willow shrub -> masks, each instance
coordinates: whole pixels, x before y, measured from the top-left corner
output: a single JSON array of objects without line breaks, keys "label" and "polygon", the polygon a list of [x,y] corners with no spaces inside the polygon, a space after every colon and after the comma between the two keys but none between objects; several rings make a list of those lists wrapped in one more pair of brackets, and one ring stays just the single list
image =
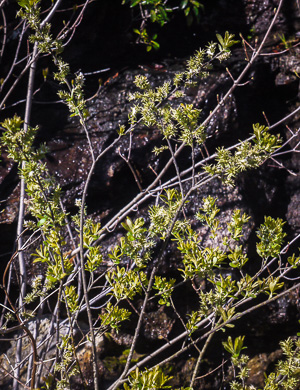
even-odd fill
[{"label": "willow shrub", "polygon": [[[19,219],[23,227],[42,242],[36,249],[32,238],[11,257],[9,266],[18,261],[22,264],[21,253],[25,250],[31,253],[33,262],[44,264],[45,273],[32,281],[31,290],[24,295],[29,286],[21,284],[18,305],[11,301],[6,281],[7,269],[4,275],[4,288],[7,299],[4,305],[5,320],[0,331],[5,334],[17,328],[31,339],[32,352],[21,362],[20,355],[12,365],[11,374],[15,376],[14,389],[25,385],[20,374],[20,366],[27,370],[27,387],[48,389],[67,389],[72,387],[72,377],[81,376],[83,387],[88,387],[86,375],[78,361],[78,349],[88,341],[92,344],[93,387],[99,390],[97,339],[112,331],[119,332],[124,321],[131,321],[134,335],[122,374],[108,389],[157,389],[170,388],[170,377],[164,370],[165,364],[193,347],[197,356],[189,385],[181,390],[193,389],[206,350],[216,332],[224,332],[223,348],[230,354],[235,375],[230,385],[231,389],[252,389],[245,384],[250,372],[247,365],[249,357],[241,353],[244,348],[244,336],[233,338],[227,334],[241,318],[297,288],[299,283],[286,286],[286,276],[300,265],[300,256],[288,253],[283,220],[267,216],[257,231],[256,258],[249,258],[241,242],[250,217],[237,209],[233,210],[221,242],[218,199],[208,196],[203,198],[201,207],[193,218],[186,217],[185,209],[191,200],[191,195],[213,179],[221,180],[225,186],[233,187],[240,172],[257,168],[278,151],[282,144],[280,137],[264,126],[255,123],[250,137],[231,147],[221,147],[205,161],[195,161],[195,149],[204,145],[207,139],[207,124],[225,100],[220,101],[213,112],[204,120],[201,111],[192,105],[182,103],[186,89],[209,75],[215,63],[226,61],[231,55],[231,46],[237,43],[233,35],[227,32],[195,53],[187,63],[186,70],[176,74],[172,80],[153,88],[146,76],[137,76],[135,81],[138,91],[128,96],[132,103],[127,126],[121,125],[115,141],[98,155],[91,143],[87,119],[89,114],[83,92],[84,77],[80,72],[72,79],[69,65],[62,59],[63,41],[52,36],[50,22],[41,22],[41,12],[38,0],[21,0],[18,15],[32,31],[30,41],[37,53],[50,56],[58,69],[53,76],[61,86],[58,94],[68,107],[71,115],[78,117],[87,137],[92,161],[81,199],[75,202],[79,212],[73,218],[72,230],[69,216],[62,204],[60,187],[49,173],[45,156],[47,151],[46,145],[35,146],[34,142],[38,129],[31,127],[17,115],[2,122],[4,130],[1,141],[11,159],[18,163],[20,178],[26,189],[25,204],[30,220]],[[134,137],[136,130],[142,125],[157,129],[162,134],[162,142],[152,150],[158,156],[167,149],[171,157],[154,181],[103,226],[86,215],[86,198],[88,185],[95,167],[106,152],[117,145],[123,137]],[[149,300],[156,302],[157,307],[166,306],[173,310],[182,330],[175,338],[165,341],[148,356],[135,360],[134,353]],[[299,384],[299,338],[290,338],[280,344],[285,357],[266,378],[265,389],[296,389]],[[197,290],[197,301],[192,312],[180,315],[173,299],[174,291],[184,284],[193,285],[198,278],[206,281],[210,288]],[[47,311],[47,302],[55,297],[56,301],[46,341],[38,341],[38,329],[33,333],[27,328],[28,321],[37,318]],[[181,259],[176,279],[160,275],[160,265],[171,245],[176,246]],[[89,328],[80,342],[74,340],[73,331],[80,313],[87,313]],[[120,222],[123,228],[123,235],[110,250],[101,247],[101,242]],[[57,350],[50,368],[46,375],[44,368],[44,344],[56,338]],[[136,217],[133,210],[154,194],[157,200],[148,209],[148,219]],[[176,159],[183,149],[191,153],[192,166],[183,172]],[[204,247],[195,224],[195,220],[209,231],[210,244]],[[224,264],[237,271],[238,277],[224,276],[218,271]],[[136,320],[132,318],[132,308],[137,297],[143,301]],[[171,166],[175,166],[176,176],[163,183],[163,175]],[[245,264],[256,261],[255,273],[248,273]],[[101,310],[90,307],[99,301]],[[98,278],[99,266],[105,273]],[[171,347],[180,344],[175,353]],[[229,93],[239,85],[235,82]],[[153,365],[150,360],[155,357],[157,363]],[[63,333],[67,323],[69,332]]]}]

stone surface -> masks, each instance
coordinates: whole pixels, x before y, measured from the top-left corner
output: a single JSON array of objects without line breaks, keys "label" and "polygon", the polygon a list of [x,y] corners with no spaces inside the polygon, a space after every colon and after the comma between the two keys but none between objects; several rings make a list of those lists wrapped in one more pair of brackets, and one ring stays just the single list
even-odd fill
[{"label": "stone surface", "polygon": [[263,353],[255,356],[248,362],[247,366],[249,370],[249,378],[246,382],[248,386],[252,385],[256,388],[263,388],[265,379],[265,374],[268,368],[272,365],[282,357],[282,350],[277,350],[269,354]]}]

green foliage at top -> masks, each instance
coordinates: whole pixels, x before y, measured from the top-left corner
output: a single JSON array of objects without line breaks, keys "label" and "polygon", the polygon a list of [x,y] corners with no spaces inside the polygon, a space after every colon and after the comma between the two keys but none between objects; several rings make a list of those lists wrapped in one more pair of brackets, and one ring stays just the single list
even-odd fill
[{"label": "green foliage at top", "polygon": [[139,37],[138,42],[146,45],[147,51],[154,49],[157,50],[160,46],[157,40],[157,34],[155,34],[150,37],[146,26],[149,21],[162,27],[169,22],[174,14],[178,11],[182,11],[186,18],[188,25],[192,24],[194,20],[199,21],[200,14],[199,9],[205,9],[202,3],[196,0],[178,0],[174,1],[164,0],[123,0],[121,4],[129,4],[131,8],[135,8],[138,11],[141,22],[139,29],[134,28],[133,30]]}]

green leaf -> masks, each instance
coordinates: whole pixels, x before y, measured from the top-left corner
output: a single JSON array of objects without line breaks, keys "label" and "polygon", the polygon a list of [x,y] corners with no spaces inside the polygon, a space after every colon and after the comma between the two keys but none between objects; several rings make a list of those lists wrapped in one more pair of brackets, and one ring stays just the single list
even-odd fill
[{"label": "green leaf", "polygon": [[190,7],[187,7],[184,11],[185,16],[187,17],[189,15],[190,11]]},{"label": "green leaf", "polygon": [[153,41],[151,42],[154,49],[157,50],[161,47],[160,46],[157,42]]},{"label": "green leaf", "polygon": [[38,227],[40,227],[44,225],[47,220],[47,218],[43,218],[39,220],[37,224]]},{"label": "green leaf", "polygon": [[193,9],[193,13],[194,11],[195,16],[199,16],[199,9],[198,8],[194,6]]},{"label": "green leaf", "polygon": [[224,42],[222,36],[220,34],[216,34],[216,36],[221,45],[224,46]]},{"label": "green leaf", "polygon": [[283,227],[284,223],[281,218],[274,219],[270,217],[265,217],[264,224],[261,225],[257,233],[257,235],[260,241],[257,245],[257,252],[262,258],[275,257],[279,255],[283,242],[283,240],[286,235],[283,231]]},{"label": "green leaf", "polygon": [[188,3],[188,0],[183,0],[180,5],[181,9],[187,8],[186,7]]},{"label": "green leaf", "polygon": [[246,348],[247,347],[243,347],[243,344],[245,336],[238,336],[233,343],[231,336],[229,336],[226,342],[222,342],[224,349],[232,355],[232,357],[236,358],[239,357],[241,350]]},{"label": "green leaf", "polygon": [[130,6],[131,8],[136,6],[143,0],[131,0],[131,5]]}]

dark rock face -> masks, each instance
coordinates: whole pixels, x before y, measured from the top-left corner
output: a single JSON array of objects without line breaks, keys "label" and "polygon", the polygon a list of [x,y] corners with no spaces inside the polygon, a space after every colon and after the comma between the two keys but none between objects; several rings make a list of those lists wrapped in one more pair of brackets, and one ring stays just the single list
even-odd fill
[{"label": "dark rock face", "polygon": [[[218,135],[206,144],[211,154],[220,145],[228,146],[247,136],[253,122],[265,123],[265,117],[272,124],[291,112],[296,108],[299,95],[299,46],[278,57],[277,52],[284,50],[278,37],[271,37],[265,50],[273,55],[260,57],[247,76],[248,84],[236,90],[209,124],[207,130],[210,135],[218,128]],[[199,208],[203,196],[217,196],[219,201],[221,228],[225,226],[234,208],[238,208],[252,216],[252,221],[244,235],[244,243],[249,249],[249,254],[253,253],[255,233],[265,214],[286,219],[288,238],[293,237],[300,229],[300,207],[299,154],[285,154],[280,161],[289,171],[276,167],[270,160],[261,169],[241,175],[234,190],[224,187],[216,180],[202,187],[192,198],[187,210],[187,215],[192,217]],[[98,163],[89,186],[87,199],[88,213],[104,223],[134,197],[139,191],[139,187],[146,188],[165,163],[164,157],[161,162],[152,152],[154,146],[159,144],[162,138],[156,129],[140,127],[131,139],[124,137],[115,148],[108,152]],[[123,69],[127,57],[124,50],[118,53],[120,42],[113,35],[112,41],[101,46],[102,60],[92,58],[89,50],[96,49],[91,43],[85,48],[79,46],[88,57],[87,66],[108,66],[113,68],[112,64],[117,58],[122,65],[117,76],[111,72],[112,78],[88,104],[90,114],[88,125],[93,147],[98,152],[103,151],[117,136],[117,127],[127,123],[129,104],[127,98],[128,93],[134,91],[133,80],[137,74],[147,75],[154,86],[172,78],[176,72],[184,69],[185,60],[172,59],[166,54],[167,59],[160,62],[160,66],[133,66],[134,50],[130,51],[129,69]],[[39,108],[38,116],[41,129],[38,140],[46,140],[50,150],[47,159],[50,170],[62,187],[64,205],[71,214],[75,211],[74,201],[81,196],[91,163],[88,144],[83,130],[76,120],[70,121],[66,119],[66,113],[58,107],[47,111],[51,121],[45,118],[45,112]],[[208,13],[202,21],[197,33],[209,38],[212,31],[235,30],[261,39],[274,14],[275,0],[260,1],[250,0],[240,2],[219,0],[215,2],[215,11],[207,4]],[[0,216],[0,244],[2,255],[12,251],[18,210],[19,184],[16,166],[3,153],[0,169],[0,195],[3,210]],[[255,336],[265,337],[254,333],[274,329],[288,329],[293,331],[299,315],[299,291],[264,310],[264,319],[251,317],[245,327],[251,340]],[[201,81],[199,87],[188,89],[184,102],[200,108],[204,118],[217,103],[217,95],[222,96],[231,84],[231,78],[224,68],[217,67],[207,79]],[[143,337],[149,342],[158,342],[176,331],[175,319],[164,312],[156,312],[150,307],[146,315],[147,322],[143,330]],[[263,373],[279,356],[275,349],[269,348],[270,338],[259,346],[262,354],[253,356],[249,364],[252,380],[250,384],[262,386]],[[299,21],[293,16],[298,12],[296,1],[288,2],[274,28],[274,34],[283,33],[291,37],[299,26]],[[192,357],[178,363],[179,369],[175,376],[174,385],[182,385],[191,374],[196,360]],[[112,366],[115,374],[122,372],[122,364],[113,358],[102,363],[101,370],[104,383],[115,379],[111,375]],[[236,48],[228,65],[233,76],[238,75],[243,67],[245,54],[244,50]],[[177,253],[170,251],[161,267],[161,274],[175,274],[179,259]],[[75,67],[83,67],[75,52],[68,48],[67,55]],[[80,357],[83,371],[90,369],[88,351],[83,351]],[[177,298],[183,310],[190,311],[192,306],[185,295]],[[191,165],[190,156],[184,153],[178,162],[183,170]],[[283,125],[275,130],[286,140],[291,137],[291,131]],[[127,156],[129,143],[131,143],[131,162],[137,177],[133,177],[129,164],[122,158]],[[121,231],[117,230],[114,235],[106,239],[103,244],[104,250],[112,245]],[[199,388],[216,388],[220,385],[221,378],[217,378],[207,387],[201,379]],[[288,123],[291,130],[295,132],[299,124],[300,113]],[[206,230],[199,227],[204,246],[210,244]],[[131,344],[132,336],[129,329],[124,338],[123,347]],[[147,203],[139,208],[138,215],[147,217]],[[99,32],[94,31],[90,41],[99,41]],[[78,40],[83,45],[82,31],[84,24],[78,32]],[[196,153],[196,160],[200,160],[203,152],[200,148]],[[164,40],[171,33],[168,29],[162,43],[162,48],[166,44]],[[293,148],[300,141],[299,136],[293,140]],[[167,174],[166,179],[175,176],[174,170]],[[189,48],[197,45],[191,37]],[[213,362],[213,352],[208,351],[209,357]],[[89,91],[93,82],[87,80]],[[105,56],[108,50],[112,51],[111,56]],[[29,269],[32,262],[28,256]],[[137,56],[137,60],[143,60],[142,56]],[[277,343],[278,335],[272,343]]]}]

